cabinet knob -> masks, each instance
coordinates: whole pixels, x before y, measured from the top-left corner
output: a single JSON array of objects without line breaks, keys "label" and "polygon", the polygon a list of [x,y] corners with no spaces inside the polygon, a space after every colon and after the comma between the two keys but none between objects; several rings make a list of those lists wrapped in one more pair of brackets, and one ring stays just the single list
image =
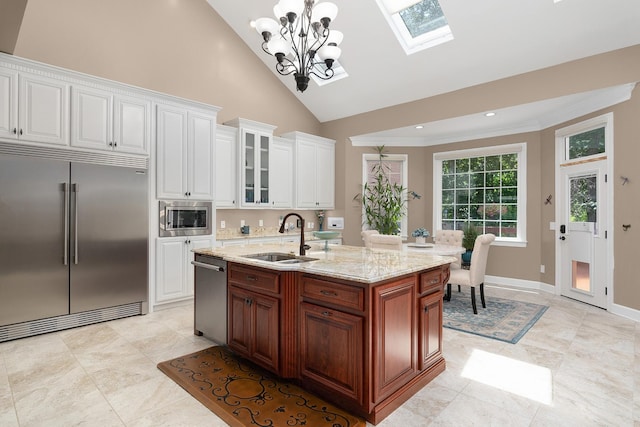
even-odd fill
[{"label": "cabinet knob", "polygon": [[428,311],[428,306],[425,305],[423,310],[426,314]]},{"label": "cabinet knob", "polygon": [[21,129],[20,128],[19,135],[23,135],[23,130]]},{"label": "cabinet knob", "polygon": [[321,313],[323,316],[327,317],[331,316],[331,312],[327,311],[325,311]]},{"label": "cabinet knob", "polygon": [[117,147],[117,143],[118,142],[114,141],[113,146],[116,147]]},{"label": "cabinet knob", "polygon": [[110,141],[108,144],[109,147],[112,147],[113,145],[112,141],[111,143]]},{"label": "cabinet knob", "polygon": [[14,128],[13,130],[13,134],[17,134],[17,128]]}]

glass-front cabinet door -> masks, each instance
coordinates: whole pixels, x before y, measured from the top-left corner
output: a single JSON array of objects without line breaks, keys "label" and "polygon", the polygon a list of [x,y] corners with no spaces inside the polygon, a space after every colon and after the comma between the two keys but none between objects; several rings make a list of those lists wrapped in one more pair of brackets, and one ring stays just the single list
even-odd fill
[{"label": "glass-front cabinet door", "polygon": [[237,153],[240,158],[238,176],[239,208],[265,208],[270,207],[270,192],[269,167],[271,143],[275,126],[241,118],[236,118],[223,124],[238,128],[238,139],[239,145]]},{"label": "glass-front cabinet door", "polygon": [[255,203],[255,140],[256,134],[249,132],[244,132],[244,156],[245,160],[244,167],[244,193],[243,204]]},{"label": "glass-front cabinet door", "polygon": [[242,207],[264,207],[269,206],[269,151],[271,139],[271,135],[244,129],[242,133],[242,152],[243,156],[242,189]]},{"label": "glass-front cabinet door", "polygon": [[260,167],[260,195],[259,204],[269,204],[269,154],[270,142],[271,138],[268,136],[260,135],[260,152],[258,153],[259,157]]}]

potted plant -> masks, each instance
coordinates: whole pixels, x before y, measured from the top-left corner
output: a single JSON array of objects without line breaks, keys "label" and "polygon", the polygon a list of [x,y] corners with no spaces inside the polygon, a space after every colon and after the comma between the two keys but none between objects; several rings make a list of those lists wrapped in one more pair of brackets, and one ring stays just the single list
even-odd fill
[{"label": "potted plant", "polygon": [[416,243],[418,244],[422,244],[426,243],[426,238],[430,236],[430,234],[425,228],[419,227],[421,228],[418,228],[412,232],[412,236],[416,238]]},{"label": "potted plant", "polygon": [[372,168],[373,180],[364,184],[362,193],[357,194],[353,200],[359,200],[363,205],[363,222],[370,229],[377,230],[380,234],[397,235],[400,231],[401,222],[406,211],[407,195],[411,196],[414,199],[421,196],[412,191],[408,191],[401,185],[391,181],[388,175],[388,165],[383,161],[386,156],[384,152],[384,146],[375,147],[378,154],[378,161]]},{"label": "potted plant", "polygon": [[466,252],[462,254],[462,259],[463,263],[468,264],[470,263],[472,253],[476,238],[478,237],[479,233],[476,227],[471,224],[472,223],[466,222],[462,229],[464,234],[462,245],[466,250]]}]

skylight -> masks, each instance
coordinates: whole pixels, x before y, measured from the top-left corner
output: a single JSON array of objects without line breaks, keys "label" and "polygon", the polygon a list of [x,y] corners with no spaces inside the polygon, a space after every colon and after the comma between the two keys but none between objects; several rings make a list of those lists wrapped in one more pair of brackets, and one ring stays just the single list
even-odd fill
[{"label": "skylight", "polygon": [[452,40],[453,36],[445,16],[437,0],[376,0],[380,8],[403,48],[408,55],[443,43]]}]

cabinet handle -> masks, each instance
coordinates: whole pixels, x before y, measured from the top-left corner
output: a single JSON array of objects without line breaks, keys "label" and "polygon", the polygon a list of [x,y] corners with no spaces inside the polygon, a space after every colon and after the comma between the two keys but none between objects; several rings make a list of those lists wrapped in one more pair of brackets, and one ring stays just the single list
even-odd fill
[{"label": "cabinet handle", "polygon": [[428,283],[431,284],[435,284],[439,283],[439,279],[433,279]]},{"label": "cabinet handle", "polygon": [[325,296],[337,297],[339,295],[336,292],[332,291],[321,290],[320,293]]},{"label": "cabinet handle", "polygon": [[23,130],[21,129],[20,128],[19,135],[23,135]]},{"label": "cabinet handle", "polygon": [[17,134],[17,128],[14,128],[13,130],[13,134]]},{"label": "cabinet handle", "polygon": [[117,143],[118,142],[114,141],[113,146],[116,147],[117,147]]},{"label": "cabinet handle", "polygon": [[327,317],[331,316],[331,312],[327,311],[325,311],[321,313],[323,316]]},{"label": "cabinet handle", "polygon": [[428,306],[425,305],[423,310],[426,314],[428,311]]},{"label": "cabinet handle", "polygon": [[245,301],[246,304],[250,306],[252,305],[252,299],[250,298],[246,298]]},{"label": "cabinet handle", "polygon": [[256,276],[252,275],[247,275],[246,278],[248,281],[256,281],[258,280]]},{"label": "cabinet handle", "polygon": [[185,240],[185,244],[187,244],[187,245],[191,243],[190,240]]}]

